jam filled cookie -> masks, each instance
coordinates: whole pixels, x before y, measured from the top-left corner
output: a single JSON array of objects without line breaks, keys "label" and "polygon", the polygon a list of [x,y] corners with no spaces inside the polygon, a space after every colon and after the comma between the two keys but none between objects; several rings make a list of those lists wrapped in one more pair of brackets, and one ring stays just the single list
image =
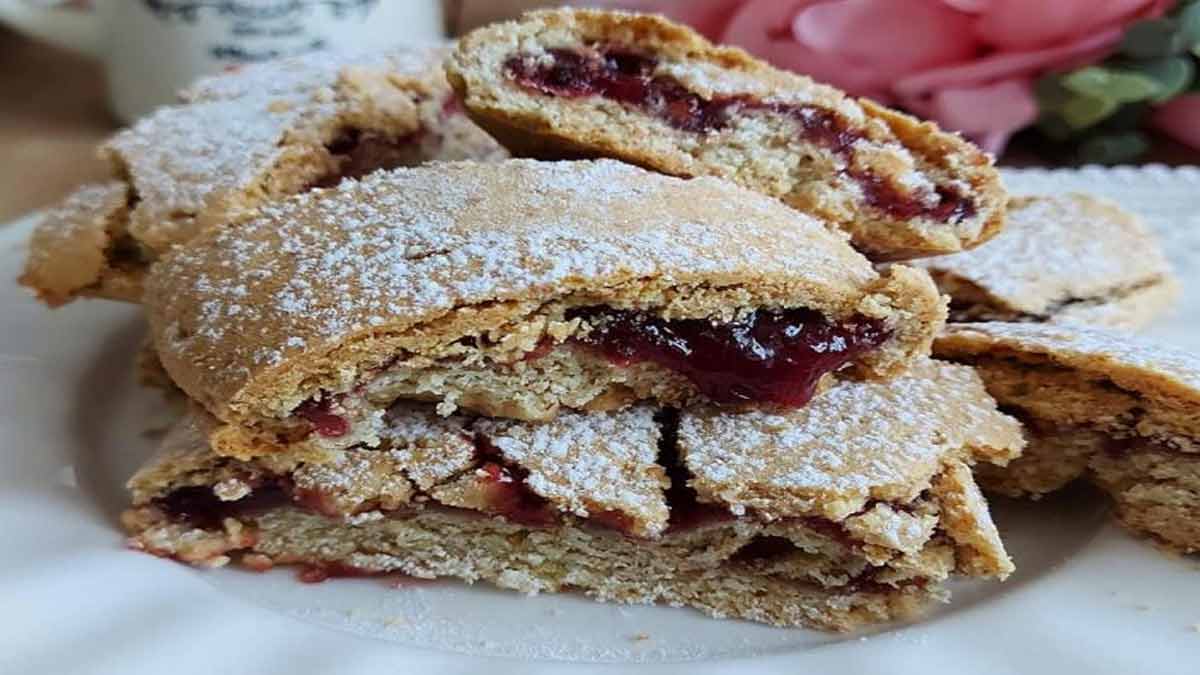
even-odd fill
[{"label": "jam filled cookie", "polygon": [[[999,413],[970,368],[924,361],[910,374],[887,383],[840,382],[807,411],[784,415],[655,412],[643,405],[612,412],[565,413],[548,422],[534,423],[436,415],[431,409],[402,404],[389,411],[382,445],[338,450],[320,464],[291,453],[266,452],[240,459],[219,455],[206,442],[208,420],[202,412],[185,419],[165,440],[163,450],[130,480],[134,506],[122,517],[135,548],[198,565],[238,564],[260,570],[277,565],[302,565],[302,579],[391,573],[485,581],[527,593],[577,590],[602,601],[683,605],[721,617],[836,630],[913,615],[946,592],[939,583],[953,575],[1002,579],[1013,569],[967,465],[975,460],[1004,461],[1020,448],[1018,423]],[[856,431],[897,433],[863,445],[838,419],[853,420]]]},{"label": "jam filled cookie", "polygon": [[1014,198],[1009,202],[1006,228],[997,237],[975,250],[915,262],[929,271],[942,291],[951,297],[951,320],[961,322],[986,321],[1021,321],[1086,324],[1138,329],[1164,311],[1178,293],[1178,286],[1159,244],[1142,220],[1114,204],[1082,194]]},{"label": "jam filled cookie", "polygon": [[850,233],[857,248],[876,260],[903,259],[970,249],[993,236],[1004,224],[1004,193],[990,157],[969,143],[934,126],[795,74],[775,69],[735,48],[712,45],[692,31],[658,16],[565,9],[529,13],[519,21],[492,25],[466,35],[447,62],[447,75],[473,118],[516,154],[543,158],[607,156],[678,176],[712,175],[729,179],[823,218]]},{"label": "jam filled cookie", "polygon": [[128,212],[127,186],[120,180],[81,187],[42,217],[31,238],[24,271],[18,282],[34,290],[41,301],[53,307],[68,303],[79,294],[135,302],[140,300],[143,262],[140,251],[124,236]]},{"label": "jam filled cookie", "polygon": [[137,301],[144,272],[162,253],[210,225],[233,223],[248,216],[263,203],[383,168],[414,165],[431,159],[497,158],[504,152],[459,111],[439,66],[445,49],[378,53],[359,64],[353,57],[335,58],[303,80],[280,78],[297,86],[271,88],[260,83],[293,67],[289,61],[255,66],[201,83],[191,96],[193,103],[162,108],[111,138],[101,148],[101,154],[111,161],[116,182],[100,188],[86,188],[43,221],[33,239],[30,256],[22,281],[50,304],[60,304],[80,295]]},{"label": "jam filled cookie", "polygon": [[381,415],[397,398],[433,401],[446,415],[460,408],[491,416],[543,420],[567,409],[610,409],[648,398],[671,406],[705,402],[733,406],[802,407],[830,373],[846,368],[866,377],[896,376],[924,353],[943,321],[945,307],[927,273],[898,265],[881,275],[836,232],[781,203],[711,177],[684,181],[617,162],[544,162],[513,160],[497,163],[445,163],[387,172],[276,203],[238,228],[213,228],[157,264],[148,279],[146,299],[156,348],[172,379],[219,418],[262,438],[337,446],[372,441]]},{"label": "jam filled cookie", "polygon": [[1115,501],[1117,519],[1131,530],[1145,534],[1172,549],[1188,552],[1200,551],[1200,360],[1191,355],[1121,333],[1076,327],[1011,323],[953,324],[934,345],[937,356],[974,366],[1001,407],[1025,422],[1028,446],[1023,456],[1004,469],[982,467],[978,478],[987,489],[1015,496],[1045,494],[1083,477],[1107,491]]}]

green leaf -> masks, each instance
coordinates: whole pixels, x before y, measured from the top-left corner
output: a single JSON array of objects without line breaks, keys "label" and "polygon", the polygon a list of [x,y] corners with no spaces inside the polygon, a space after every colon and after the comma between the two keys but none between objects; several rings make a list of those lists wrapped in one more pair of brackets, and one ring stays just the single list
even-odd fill
[{"label": "green leaf", "polygon": [[1060,142],[1066,141],[1074,135],[1075,131],[1060,115],[1053,113],[1044,113],[1039,118],[1037,122],[1038,129],[1046,136],[1055,141]]},{"label": "green leaf", "polygon": [[1079,152],[1080,159],[1086,162],[1091,162],[1103,164],[1115,164],[1131,161],[1146,151],[1149,147],[1149,142],[1143,134],[1136,132],[1128,132],[1116,134],[1097,136],[1086,141],[1080,145]]},{"label": "green leaf", "polygon": [[1133,102],[1152,98],[1160,93],[1160,85],[1155,80],[1137,72],[1111,69],[1099,66],[1091,66],[1072,72],[1063,78],[1063,84],[1067,89],[1089,98],[1109,100],[1119,103]]},{"label": "green leaf", "polygon": [[1116,111],[1119,106],[1118,102],[1112,99],[1091,97],[1092,96],[1078,96],[1063,106],[1059,111],[1066,123],[1073,129],[1078,130],[1087,128],[1102,121]]},{"label": "green leaf", "polygon": [[1191,58],[1182,56],[1176,56],[1148,61],[1136,62],[1132,67],[1140,74],[1152,80],[1157,84],[1158,92],[1150,97],[1150,101],[1154,103],[1161,103],[1174,97],[1185,90],[1194,80],[1196,72],[1195,62]]},{"label": "green leaf", "polygon": [[1128,56],[1141,59],[1156,58],[1177,54],[1185,50],[1188,46],[1176,20],[1168,18],[1157,18],[1134,23],[1125,33],[1121,46],[1121,51]]},{"label": "green leaf", "polygon": [[1058,110],[1076,95],[1062,84],[1062,77],[1058,74],[1051,74],[1038,79],[1034,86],[1034,92],[1038,105],[1039,110],[1046,111]]},{"label": "green leaf", "polygon": [[1200,46],[1200,3],[1192,3],[1182,9],[1177,18],[1179,29],[1179,33],[1185,46],[1193,48]]},{"label": "green leaf", "polygon": [[1143,128],[1149,105],[1142,103],[1123,105],[1100,125],[1104,133],[1109,133],[1133,131]]},{"label": "green leaf", "polygon": [[1103,96],[1109,81],[1109,72],[1101,66],[1089,66],[1066,74],[1061,81],[1063,87],[1069,91],[1084,95]]}]

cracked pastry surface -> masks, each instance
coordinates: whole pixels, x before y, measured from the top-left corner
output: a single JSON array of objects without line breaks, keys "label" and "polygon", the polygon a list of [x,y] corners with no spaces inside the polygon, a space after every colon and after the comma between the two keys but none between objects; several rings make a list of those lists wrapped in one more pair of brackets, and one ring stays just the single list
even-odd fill
[{"label": "cracked pastry surface", "polygon": [[[341,449],[322,459],[268,449],[240,458],[220,454],[206,439],[213,420],[197,409],[171,432],[160,451],[129,482],[134,505],[123,517],[133,547],[205,567],[236,563],[255,569],[292,564],[330,572],[387,573],[481,581],[528,593],[579,590],[601,601],[680,604],[722,617],[735,617],[781,625],[846,630],[867,623],[913,616],[931,601],[946,597],[940,582],[953,575],[1001,579],[1013,570],[968,467],[976,461],[1005,461],[1020,451],[1018,423],[998,413],[972,370],[925,361],[910,374],[887,383],[841,382],[823,396],[846,417],[867,420],[899,411],[909,424],[888,446],[831,444],[821,439],[831,426],[829,418],[799,414],[768,422],[787,425],[784,443],[771,448],[761,417],[705,412],[698,416],[637,406],[614,412],[570,413],[539,423],[438,415],[427,405],[400,405],[390,410],[388,440],[378,447]],[[720,447],[757,439],[756,451],[795,466],[807,461],[822,468],[808,472],[809,483],[826,485],[805,498],[751,503],[699,485],[704,449],[689,445],[690,429],[719,419],[729,421],[705,432],[706,441]],[[759,469],[732,469],[721,484],[767,480]],[[916,459],[880,468],[892,451]],[[841,464],[827,462],[836,450],[845,454]]]},{"label": "cracked pastry surface", "polygon": [[493,416],[542,420],[568,409],[613,409],[647,398],[675,405],[707,400],[732,405],[801,405],[843,366],[867,377],[895,376],[924,354],[945,313],[942,302],[926,273],[897,265],[882,276],[835,231],[775,201],[716,179],[680,180],[612,161],[558,162],[511,160],[499,163],[452,163],[386,172],[271,205],[241,227],[212,230],[175,252],[155,268],[147,284],[146,302],[158,356],[177,384],[221,420],[267,442],[308,440],[321,447],[373,442],[380,415],[395,399],[432,400],[445,415],[459,408]]},{"label": "cracked pastry surface", "polygon": [[1004,469],[981,467],[978,476],[985,488],[1013,496],[1034,496],[1050,492],[1083,477],[1106,491],[1116,504],[1116,518],[1130,530],[1142,534],[1171,549],[1190,553],[1200,550],[1200,362],[1190,354],[1125,333],[1080,327],[996,322],[975,324],[952,324],[934,345],[937,357],[973,365],[1000,406],[1025,422],[1028,445],[1024,455]]},{"label": "cracked pastry surface", "polygon": [[1178,286],[1159,243],[1142,220],[1109,201],[1082,194],[1017,197],[1010,200],[1005,230],[985,245],[969,251],[914,262],[929,271],[942,291],[951,296],[951,320],[959,322],[986,321],[1025,321],[1109,326],[1123,328],[1139,328],[1165,311],[1178,292]]},{"label": "cracked pastry surface", "polygon": [[435,159],[496,159],[506,153],[461,113],[440,68],[445,48],[312,56],[251,66],[234,73],[203,79],[184,95],[190,103],[163,107],[103,143],[99,153],[111,162],[114,182],[82,188],[37,226],[22,281],[50,305],[59,305],[81,295],[137,302],[146,268],[165,251],[210,226],[225,225],[244,219],[265,202],[382,168],[413,165]]},{"label": "cracked pastry surface", "polygon": [[691,30],[654,15],[563,9],[528,13],[518,21],[484,26],[462,38],[446,65],[448,77],[472,117],[515,154],[540,158],[613,157],[676,176],[719,176],[780,199],[798,209],[819,216],[852,234],[854,246],[876,260],[898,260],[970,249],[995,235],[1004,224],[1004,193],[990,157],[960,137],[865,100],[854,100],[835,88],[772,67],[733,47],[715,46]]}]

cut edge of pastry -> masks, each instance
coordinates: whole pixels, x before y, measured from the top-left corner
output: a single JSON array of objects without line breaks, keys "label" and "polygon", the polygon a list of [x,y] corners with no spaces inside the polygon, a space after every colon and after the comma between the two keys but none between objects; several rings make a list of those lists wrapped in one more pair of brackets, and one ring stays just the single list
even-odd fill
[{"label": "cut edge of pastry", "polygon": [[[940,131],[934,122],[924,122],[865,100],[855,101],[829,86],[818,84],[803,76],[776,70],[735,47],[715,46],[692,31],[660,16],[575,9],[529,11],[518,21],[490,25],[465,36],[446,63],[448,77],[474,119],[515,154],[548,159],[614,157],[655,170],[681,176],[718,175],[764,191],[796,207],[823,217],[852,233],[855,246],[877,261],[901,260],[974,248],[997,234],[1004,225],[1005,195],[991,157],[958,135]],[[515,103],[534,96],[474,72],[498,66],[485,59],[489,40],[505,43],[536,44],[538,25],[554,31],[576,31],[595,35],[608,44],[649,44],[678,58],[701,59],[716,66],[762,79],[767,90],[805,89],[829,106],[850,106],[862,119],[876,122],[909,151],[917,151],[924,172],[949,174],[973,201],[975,212],[985,214],[971,232],[951,233],[945,224],[881,217],[878,208],[853,213],[844,205],[830,206],[833,194],[823,188],[809,195],[800,189],[821,182],[796,178],[791,189],[779,183],[787,172],[776,166],[755,176],[742,175],[748,162],[731,162],[740,168],[733,174],[716,163],[705,168],[695,148],[684,149],[691,141],[672,142],[672,134],[688,139],[684,133],[658,122],[650,135],[637,122],[645,117],[616,102],[563,103],[569,99],[554,98],[554,105],[565,109],[550,122],[543,97],[537,97],[538,105]],[[759,149],[786,146],[777,136],[795,135],[781,129],[768,134],[772,142],[746,141],[738,146]],[[655,147],[642,151],[627,142],[634,137]],[[571,119],[571,109],[604,119]],[[889,167],[890,157],[874,160],[882,167]],[[616,136],[596,131],[609,128]]]},{"label": "cut edge of pastry", "polygon": [[1132,335],[1073,326],[986,323],[951,325],[948,336],[935,342],[935,355],[974,367],[1001,408],[1024,422],[1027,445],[1023,455],[1004,468],[982,465],[977,476],[985,490],[1010,496],[1037,498],[1079,480],[1090,482],[1108,494],[1116,505],[1116,519],[1129,530],[1177,553],[1200,552],[1200,528],[1194,525],[1200,510],[1200,363],[1194,357],[1142,342]]},{"label": "cut edge of pastry", "polygon": [[[122,518],[133,548],[200,566],[240,565],[259,571],[277,565],[300,565],[308,576],[399,573],[425,578],[448,576],[532,593],[580,590],[595,599],[618,602],[683,604],[709,613],[781,625],[847,630],[869,623],[915,616],[932,601],[947,597],[939,582],[955,574],[1002,580],[1013,570],[966,465],[949,455],[926,489],[903,503],[874,502],[838,522],[814,512],[796,512],[787,518],[764,520],[747,511],[735,516],[719,504],[697,503],[665,431],[636,431],[644,411],[582,414],[544,426],[489,420],[444,420],[427,412],[402,419],[391,449],[345,451],[324,459],[266,451],[245,461],[218,455],[205,436],[213,421],[196,410],[168,435],[160,452],[130,482],[135,504]],[[576,432],[600,419],[630,430],[645,443],[638,470],[614,481],[575,483],[576,494],[604,505],[617,494],[622,511],[584,510],[558,490],[579,471],[609,471],[560,456],[559,442],[592,442],[593,434]],[[637,485],[656,492],[671,517],[627,493]],[[609,451],[625,457],[624,442],[604,435]],[[546,438],[542,430],[566,431],[562,439]]]}]

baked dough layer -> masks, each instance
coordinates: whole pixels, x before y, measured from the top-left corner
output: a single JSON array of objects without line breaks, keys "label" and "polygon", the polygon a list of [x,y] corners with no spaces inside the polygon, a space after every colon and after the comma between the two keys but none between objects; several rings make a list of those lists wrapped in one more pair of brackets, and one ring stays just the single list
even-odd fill
[{"label": "baked dough layer", "polygon": [[1026,422],[1028,446],[1023,456],[1004,469],[980,467],[980,484],[993,491],[1016,496],[1038,496],[1083,477],[1111,494],[1119,522],[1171,549],[1186,552],[1200,551],[1200,409],[1200,360],[1189,354],[1124,333],[1082,327],[1011,323],[952,324],[935,344],[936,356],[974,366],[1001,407]]},{"label": "baked dough layer", "polygon": [[468,120],[456,104],[440,67],[446,47],[306,56],[244,67],[236,72],[202,79],[184,93],[185,104],[163,107],[107,140],[98,150],[112,165],[113,182],[81,188],[41,222],[31,241],[31,251],[21,281],[52,307],[82,296],[139,302],[146,269],[166,251],[209,227],[233,224],[245,219],[264,203],[379,168],[414,165],[433,160],[496,159],[507,154],[485,133]]},{"label": "baked dough layer", "polygon": [[[969,467],[976,462],[1006,462],[1020,451],[1019,424],[996,411],[977,376],[966,367],[923,361],[912,373],[887,383],[842,382],[821,396],[825,408],[783,416],[659,412],[640,406],[609,413],[566,413],[544,424],[437,415],[427,406],[400,406],[389,412],[387,441],[376,448],[356,447],[321,457],[264,449],[240,459],[220,454],[206,438],[213,421],[197,409],[168,435],[160,452],[130,480],[134,506],[123,518],[135,548],[199,565],[241,564],[256,569],[293,563],[328,570],[481,580],[528,593],[578,590],[603,601],[682,604],[718,616],[837,630],[914,615],[932,600],[947,597],[939,583],[953,575],[1002,579],[1013,570]],[[875,437],[871,421],[895,414],[894,434]],[[876,443],[846,444],[838,431],[874,438]]]},{"label": "baked dough layer", "polygon": [[[665,320],[699,319],[728,323],[752,311],[803,308],[832,323],[876,320],[889,337],[852,362],[852,372],[877,379],[897,375],[925,353],[945,314],[943,302],[926,273],[898,265],[881,275],[836,232],[778,202],[717,179],[679,180],[617,162],[544,162],[513,160],[497,163],[448,163],[376,174],[273,204],[240,227],[213,229],[177,250],[153,270],[146,298],[156,349],[175,383],[222,421],[269,439],[295,431],[295,411],[307,401],[330,401],[339,415],[369,423],[397,397],[434,401],[444,415],[458,408],[522,419],[546,419],[564,409],[615,408],[648,397],[671,405],[702,400],[690,381],[648,364],[625,368],[578,346],[594,327],[571,312],[594,307],[647,313]],[[365,427],[331,443],[370,442],[371,429]]]},{"label": "baked dough layer", "polygon": [[[714,45],[689,29],[655,15],[564,9],[528,13],[518,21],[489,25],[463,37],[446,65],[448,77],[473,118],[516,155],[543,158],[611,157],[677,176],[718,176],[779,199],[796,208],[823,218],[850,233],[855,247],[877,260],[905,259],[969,249],[996,235],[1004,223],[1005,195],[990,157],[958,136],[866,100],[855,100],[834,88],[796,74],[776,69],[736,48]],[[603,66],[605,59],[648,59],[654,70],[628,83],[638,87],[657,77],[677,100],[649,99],[650,111],[600,95],[556,95],[519,84],[511,73],[510,59],[524,59],[533,67],[547,67],[565,51],[594,61],[588,68]],[[671,124],[671,115],[692,107],[712,128],[690,128],[687,119]],[[726,116],[717,121],[702,109],[720,101],[730,102]],[[956,196],[964,201],[962,212],[933,216]]]}]

